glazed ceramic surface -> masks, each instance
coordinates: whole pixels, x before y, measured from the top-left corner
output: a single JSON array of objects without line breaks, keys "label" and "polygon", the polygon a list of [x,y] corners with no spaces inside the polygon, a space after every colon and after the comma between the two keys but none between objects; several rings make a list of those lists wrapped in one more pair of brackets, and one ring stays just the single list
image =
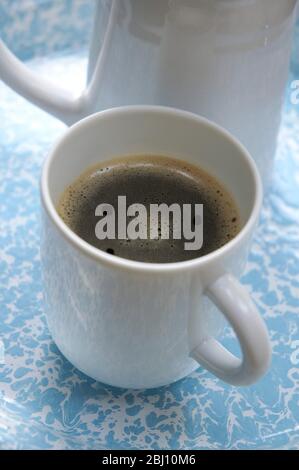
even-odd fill
[{"label": "glazed ceramic surface", "polygon": [[[55,145],[46,159],[41,175],[41,196],[43,207],[41,254],[45,308],[49,328],[58,347],[74,365],[91,377],[114,386],[133,388],[151,388],[169,384],[187,375],[200,364],[226,382],[236,386],[253,384],[265,374],[271,361],[271,348],[266,327],[247,291],[238,280],[244,269],[254,232],[258,223],[262,202],[262,183],[254,161],[245,149],[228,133],[206,119],[190,113],[171,108],[141,105],[115,108],[89,116],[69,129]],[[240,214],[241,230],[229,243],[206,256],[185,262],[160,264],[134,262],[96,249],[81,239],[65,225],[57,213],[56,206],[64,189],[88,168],[118,155],[141,155],[170,155],[205,169],[227,187],[235,200]],[[214,337],[221,332],[222,315],[228,320],[237,336],[242,352],[242,361],[225,349]]]}]

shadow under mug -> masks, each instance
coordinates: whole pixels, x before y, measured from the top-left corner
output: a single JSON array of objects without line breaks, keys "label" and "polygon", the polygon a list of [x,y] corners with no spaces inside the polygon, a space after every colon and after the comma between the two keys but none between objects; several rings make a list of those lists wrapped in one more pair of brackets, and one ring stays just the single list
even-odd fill
[{"label": "shadow under mug", "polygon": [[[89,116],[68,129],[50,153],[44,165],[41,182],[41,194],[43,209],[41,257],[44,282],[45,311],[52,336],[62,353],[79,369],[95,379],[111,385],[129,388],[151,388],[171,383],[187,375],[201,365],[226,382],[235,385],[248,385],[258,380],[268,368],[271,355],[268,334],[264,323],[246,290],[237,279],[244,269],[253,232],[258,221],[262,200],[262,185],[254,162],[245,149],[227,132],[205,119],[183,111],[161,107],[133,106],[112,109]],[[175,157],[200,166],[220,180],[230,191],[240,210],[242,228],[236,237],[219,249],[201,258],[176,263],[156,264],[133,261],[113,256],[86,243],[68,228],[59,216],[55,207],[63,190],[91,165],[122,155],[155,154]],[[234,330],[242,351],[242,359],[235,357],[215,339],[221,324],[221,314],[226,318]]]}]

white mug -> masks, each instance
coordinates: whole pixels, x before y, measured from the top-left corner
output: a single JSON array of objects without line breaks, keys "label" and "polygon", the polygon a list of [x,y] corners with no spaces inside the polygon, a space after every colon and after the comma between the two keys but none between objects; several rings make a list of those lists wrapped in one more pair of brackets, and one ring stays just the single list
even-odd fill
[{"label": "white mug", "polygon": [[[41,182],[41,196],[43,205],[42,244],[41,249],[45,296],[45,307],[50,331],[59,349],[76,367],[93,378],[111,385],[129,388],[151,388],[171,383],[189,374],[201,365],[223,380],[234,385],[249,385],[261,377],[268,368],[271,355],[268,334],[264,323],[245,288],[237,280],[244,268],[253,232],[258,220],[262,199],[262,184],[254,162],[245,149],[226,131],[205,119],[187,112],[161,107],[134,106],[112,109],[92,115],[77,123],[66,132],[53,149],[44,165]],[[150,154],[167,155],[199,165],[220,180],[230,191],[239,207],[242,227],[238,235],[221,248],[200,258],[182,262],[156,264],[134,261],[111,255],[88,244],[68,228],[57,213],[56,204],[63,190],[91,165],[119,155]],[[236,358],[215,339],[222,327],[221,312],[233,328],[241,347],[242,359]]]}]

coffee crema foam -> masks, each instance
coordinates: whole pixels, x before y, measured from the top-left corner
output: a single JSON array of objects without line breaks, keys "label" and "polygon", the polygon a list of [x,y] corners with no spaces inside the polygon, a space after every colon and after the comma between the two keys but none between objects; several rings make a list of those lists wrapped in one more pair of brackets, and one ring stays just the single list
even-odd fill
[{"label": "coffee crema foam", "polygon": [[[203,256],[219,248],[235,237],[240,230],[240,218],[237,206],[229,192],[218,180],[198,166],[171,157],[151,155],[140,155],[117,158],[101,163],[89,168],[64,191],[57,206],[58,213],[71,230],[88,243],[99,249],[120,257],[133,260],[154,263],[167,263],[183,261]],[[95,214],[95,210],[98,205],[103,203],[110,204],[117,209],[117,196],[126,196],[128,206],[136,203],[143,204],[146,208],[151,204],[165,204],[170,205],[177,202],[181,207],[185,204],[203,204],[203,245],[200,250],[190,251],[184,249],[185,239],[176,240],[172,238],[172,228],[170,223],[170,239],[159,238],[155,240],[150,239],[100,240],[96,237],[95,228],[99,218]],[[116,226],[119,221],[116,213]],[[193,225],[197,222],[193,219]]]}]

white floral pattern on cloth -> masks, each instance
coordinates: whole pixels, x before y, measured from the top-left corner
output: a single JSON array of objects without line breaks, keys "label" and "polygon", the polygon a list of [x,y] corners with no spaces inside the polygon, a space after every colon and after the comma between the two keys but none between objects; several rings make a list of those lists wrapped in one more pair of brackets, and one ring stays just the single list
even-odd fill
[{"label": "white floral pattern on cloth", "polygon": [[[173,448],[200,449],[299,448],[299,174],[299,108],[286,103],[272,188],[265,200],[261,223],[256,233],[248,265],[243,281],[251,292],[269,327],[273,348],[273,362],[270,372],[257,385],[244,389],[238,389],[227,386],[201,369],[177,383],[164,388],[142,391],[116,389],[94,381],[78,371],[60,354],[49,334],[43,310],[39,254],[39,177],[42,163],[49,148],[64,129],[64,125],[35,108],[0,83],[0,285],[0,448],[70,448],[169,449]],[[32,60],[29,65],[37,71],[57,78],[67,85],[72,77],[74,89],[80,89],[84,80],[83,70],[86,64],[85,53],[78,51],[64,55],[53,55],[49,58]],[[225,341],[233,351],[236,346],[228,330]],[[299,79],[299,70],[293,66],[293,71]]]},{"label": "white floral pattern on cloth", "polygon": [[15,54],[18,54],[23,60],[27,60],[37,56],[49,55],[50,53],[69,49],[79,49],[88,42],[92,28],[92,16],[95,0],[21,0],[1,0],[0,5],[0,35]]}]

